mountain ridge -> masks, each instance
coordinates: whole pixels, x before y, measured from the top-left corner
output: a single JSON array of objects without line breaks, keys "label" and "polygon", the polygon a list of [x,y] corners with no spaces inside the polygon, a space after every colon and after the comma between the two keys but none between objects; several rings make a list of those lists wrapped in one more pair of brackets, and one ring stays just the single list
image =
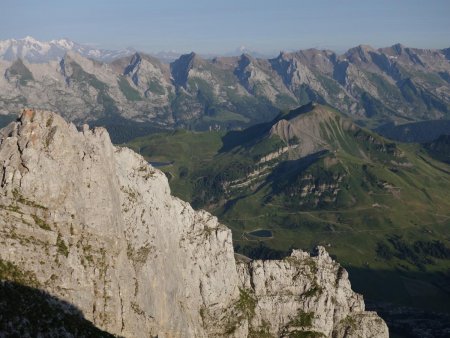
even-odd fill
[{"label": "mountain ridge", "polygon": [[[359,124],[372,128],[391,122],[399,124],[416,121],[448,119],[450,112],[450,63],[444,50],[417,49],[396,45],[391,47],[378,49],[361,46],[351,49],[343,55],[312,49],[289,53],[283,52],[273,59],[258,59],[246,54],[236,57],[217,57],[206,60],[196,53],[185,54],[170,64],[164,64],[154,57],[138,52],[110,63],[93,61],[74,52],[67,52],[61,60],[38,64],[21,61],[0,61],[0,72],[4,74],[0,79],[0,113],[17,112],[26,106],[48,109],[55,107],[68,119],[80,123],[122,119],[160,128],[182,128],[201,130],[218,128],[235,129],[270,120],[282,109],[291,109],[311,101],[330,105],[351,117]],[[78,71],[69,79],[63,66],[72,62]]]},{"label": "mountain ridge", "polygon": [[[37,39],[31,36],[17,39],[15,38],[0,40],[0,56],[5,59],[5,50],[13,46],[17,49],[18,44],[36,45],[45,52],[48,48],[47,44],[52,44],[64,48],[66,52],[70,50],[74,51],[86,49],[91,50],[90,54],[82,55],[89,57],[89,55],[95,58],[103,52],[108,52],[118,56],[103,59],[103,61],[109,62],[121,57],[119,52],[126,51],[130,53],[137,52],[135,48],[128,48],[116,50],[101,49],[97,49],[89,44],[78,43],[66,37],[45,41]],[[337,56],[343,56],[348,55],[350,51],[355,50],[376,51],[389,50],[399,55],[403,50],[408,49],[418,51],[424,50],[429,51],[441,51],[446,55],[448,55],[450,48],[410,48],[400,43],[396,43],[387,47],[373,47],[367,44],[361,44],[357,46],[348,48],[346,51],[339,53],[331,49],[313,47],[302,49],[281,50],[279,54],[291,54],[293,53],[302,54],[306,57],[313,52],[322,52],[326,54],[333,54]],[[211,59],[221,57],[237,57],[246,54],[258,59],[271,59],[271,57],[257,51],[250,50],[245,46],[240,46],[235,51],[221,54],[220,53],[208,54],[202,58]],[[157,57],[161,54],[161,59],[173,61],[181,56],[189,53],[170,51],[163,51],[152,54],[151,52],[139,51],[139,52]],[[12,54],[6,56],[10,61],[20,57],[24,59],[24,53]],[[25,57],[29,61],[33,62],[33,58],[29,60]],[[101,57],[98,61],[102,61]]]}]

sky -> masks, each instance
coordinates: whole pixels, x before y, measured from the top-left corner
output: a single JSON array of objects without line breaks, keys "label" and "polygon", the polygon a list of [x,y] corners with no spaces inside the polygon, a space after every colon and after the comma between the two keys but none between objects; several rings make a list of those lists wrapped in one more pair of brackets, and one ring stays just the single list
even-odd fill
[{"label": "sky", "polygon": [[44,41],[66,37],[77,42],[91,44],[100,48],[115,49],[131,47],[148,52],[168,51],[210,53],[228,53],[242,46],[264,53],[271,53],[308,48],[325,48],[340,52],[360,44],[368,44],[374,47],[388,46],[399,42],[408,46],[420,48],[450,48],[450,0],[316,0],[312,1],[292,0],[172,0],[155,1],[147,0],[129,0],[123,1],[105,0],[0,0],[0,40],[30,36]]}]

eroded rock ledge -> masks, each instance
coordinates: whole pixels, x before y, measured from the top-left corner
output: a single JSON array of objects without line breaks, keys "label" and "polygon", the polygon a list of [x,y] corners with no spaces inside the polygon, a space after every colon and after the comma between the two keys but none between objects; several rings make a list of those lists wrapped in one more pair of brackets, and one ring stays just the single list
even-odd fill
[{"label": "eroded rock ledge", "polygon": [[387,325],[374,313],[365,311],[362,297],[352,291],[346,271],[330,258],[321,246],[314,255],[295,250],[290,257],[279,261],[235,261],[230,230],[218,222],[217,218],[204,211],[194,211],[189,204],[171,196],[166,176],[152,167],[139,155],[126,148],[112,146],[106,129],[98,128],[90,130],[86,126],[81,132],[54,113],[36,110],[25,110],[19,119],[1,131],[0,158],[0,257],[2,266],[12,268],[13,274],[3,268],[1,277],[43,290],[78,307],[85,317],[98,327],[113,334],[130,337],[388,337]]}]

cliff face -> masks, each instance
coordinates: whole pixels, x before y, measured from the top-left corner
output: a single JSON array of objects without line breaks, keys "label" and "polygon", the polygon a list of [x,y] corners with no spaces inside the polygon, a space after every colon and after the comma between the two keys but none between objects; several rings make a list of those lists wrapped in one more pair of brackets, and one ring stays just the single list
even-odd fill
[{"label": "cliff face", "polygon": [[[78,131],[56,114],[43,111],[25,110],[19,120],[1,131],[0,158],[0,251],[1,267],[14,267],[15,274],[0,268],[1,278],[38,288],[79,308],[85,317],[98,327],[113,334],[129,337],[291,336],[304,332],[326,337],[388,337],[387,327],[376,314],[365,312],[362,298],[351,290],[346,272],[320,247],[314,257],[298,250],[284,261],[235,261],[230,230],[219,223],[215,217],[204,211],[194,211],[189,204],[171,196],[168,183],[164,174],[148,165],[142,157],[126,148],[114,147],[104,129]],[[15,329],[6,325],[2,328],[11,334]]]}]

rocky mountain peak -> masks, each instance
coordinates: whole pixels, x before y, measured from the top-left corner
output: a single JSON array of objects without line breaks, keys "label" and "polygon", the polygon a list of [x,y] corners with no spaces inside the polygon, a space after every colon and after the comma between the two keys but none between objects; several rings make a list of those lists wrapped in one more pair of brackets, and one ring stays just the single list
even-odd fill
[{"label": "rocky mountain peak", "polygon": [[254,57],[251,55],[247,53],[242,53],[244,54],[241,54],[239,59],[242,60],[246,60],[250,63],[253,59],[254,61]]},{"label": "rocky mountain peak", "polygon": [[[349,121],[343,118],[340,114],[328,107],[312,102],[307,104],[289,112],[290,113],[280,115],[270,130],[270,135],[276,135],[288,144],[293,142],[297,144],[296,148],[297,156],[303,157],[324,150],[333,150],[327,135],[324,131],[334,124],[345,130],[352,128],[358,128]],[[320,250],[316,252],[320,255],[326,254]]]},{"label": "rocky mountain peak", "polygon": [[283,81],[288,87],[292,86],[293,82],[293,78],[297,70],[298,65],[296,60],[291,53],[281,52],[276,58],[268,60],[274,70],[279,74]]},{"label": "rocky mountain peak", "polygon": [[406,47],[402,44],[401,43],[397,43],[393,45],[392,44],[391,48],[397,55],[401,55],[403,51],[404,51]]},{"label": "rocky mountain peak", "polygon": [[237,68],[235,69],[235,73],[238,74],[242,73],[248,66],[252,63],[253,59],[250,55],[246,54],[242,54],[239,58]]},{"label": "rocky mountain peak", "polygon": [[450,48],[447,48],[442,50],[445,56],[449,61],[450,59]]},{"label": "rocky mountain peak", "polygon": [[139,79],[138,75],[139,67],[142,61],[142,59],[141,55],[137,52],[131,57],[131,59],[129,63],[125,68],[123,74],[130,77],[135,85],[137,86],[139,83]]},{"label": "rocky mountain peak", "polygon": [[[409,67],[417,67],[422,68],[426,67],[425,59],[421,59],[426,53],[427,55],[427,50],[419,50],[412,48],[407,47],[399,43],[398,43],[390,47],[381,49],[381,51],[387,54],[389,58],[393,59],[397,62],[401,61]],[[440,65],[436,62],[436,66]],[[435,59],[431,61],[436,61]]]},{"label": "rocky mountain peak", "polygon": [[140,53],[137,52],[133,54],[130,61],[130,65],[137,65],[142,61],[142,57],[141,57]]},{"label": "rocky mountain peak", "polygon": [[30,70],[21,58],[17,58],[4,72],[4,77],[9,83],[13,83],[17,88],[24,86],[29,82],[34,80],[33,75]]},{"label": "rocky mountain peak", "polygon": [[371,51],[375,51],[375,50],[372,46],[365,44],[361,44],[356,47],[356,48],[361,50],[364,51],[368,52]]},{"label": "rocky mountain peak", "polygon": [[190,65],[191,67],[195,65],[197,62],[201,62],[202,59],[201,56],[194,52],[192,52],[190,53],[181,55],[178,59],[181,62]]},{"label": "rocky mountain peak", "polygon": [[332,74],[335,66],[337,62],[338,56],[333,52],[329,50],[321,50],[312,48],[310,49],[302,50],[295,53],[296,57],[304,64],[313,69],[317,70],[326,74]]},{"label": "rocky mountain peak", "polygon": [[87,58],[76,52],[69,51],[59,60],[59,73],[63,76],[66,83],[69,86],[73,84],[77,81],[86,81],[89,76],[88,74],[92,74],[95,70],[104,67],[108,67],[104,63]]},{"label": "rocky mountain peak", "polygon": [[253,90],[252,89],[250,85],[249,80],[252,74],[251,65],[253,61],[253,59],[250,55],[243,53],[239,58],[237,64],[237,66],[234,71],[234,75],[239,79],[241,84],[249,91]]},{"label": "rocky mountain peak", "polygon": [[286,59],[290,57],[290,53],[289,53],[285,51],[280,51],[279,55],[275,58],[278,59]]},{"label": "rocky mountain peak", "polygon": [[189,73],[193,67],[197,64],[201,62],[201,58],[196,53],[192,52],[191,53],[182,55],[176,60],[170,64],[171,73],[175,85],[185,87],[188,79]]},{"label": "rocky mountain peak", "polygon": [[[375,313],[365,312],[363,298],[352,291],[346,272],[320,247],[314,256],[299,250],[281,261],[235,261],[230,230],[218,222],[217,218],[204,211],[194,211],[189,204],[171,196],[166,176],[152,167],[139,155],[126,148],[113,147],[105,128],[90,130],[86,124],[80,131],[56,114],[46,111],[25,109],[19,119],[0,131],[0,205],[0,233],[4,245],[0,246],[1,265],[14,267],[15,274],[0,276],[12,282],[43,290],[55,299],[74,304],[94,325],[115,335],[139,337],[208,337],[212,336],[249,337],[255,332],[263,332],[275,336],[288,336],[293,332],[315,332],[319,335],[338,337],[388,337],[387,327]],[[19,326],[4,328],[6,335],[28,332],[40,319],[39,313],[28,319],[6,304],[5,310]],[[48,332],[61,332],[65,326],[47,327]],[[308,323],[299,324],[299,318],[307,314]],[[18,279],[13,276],[33,276]]]},{"label": "rocky mountain peak", "polygon": [[22,40],[26,43],[30,44],[34,44],[38,43],[38,41],[32,37],[31,36],[27,36]]},{"label": "rocky mountain peak", "polygon": [[375,49],[368,45],[360,45],[358,46],[350,49],[345,55],[345,56],[350,62],[357,63],[357,64],[362,62],[364,63],[368,63],[372,62],[372,59],[371,54],[375,52]]}]

